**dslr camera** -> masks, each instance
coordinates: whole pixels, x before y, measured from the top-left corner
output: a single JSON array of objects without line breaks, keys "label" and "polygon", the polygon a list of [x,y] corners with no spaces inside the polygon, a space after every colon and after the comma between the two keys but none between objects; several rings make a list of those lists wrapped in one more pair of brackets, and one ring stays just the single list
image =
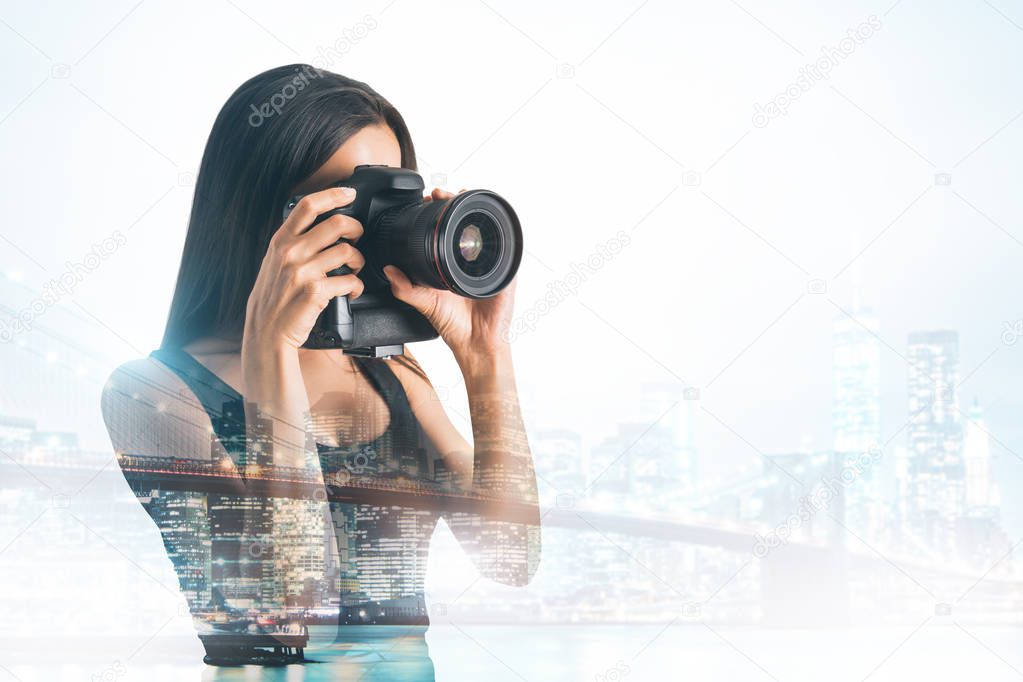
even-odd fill
[{"label": "dslr camera", "polygon": [[[444,201],[424,201],[424,181],[414,170],[384,166],[364,165],[356,167],[350,178],[335,185],[354,188],[357,194],[351,204],[320,215],[314,225],[336,214],[347,215],[359,220],[365,230],[357,245],[367,262],[359,274],[365,285],[364,294],[352,301],[348,296],[333,298],[318,318],[303,347],[318,349],[341,349],[344,353],[366,357],[402,355],[405,343],[434,339],[439,335],[426,318],[410,306],[393,297],[382,267],[389,264],[397,266],[416,284],[450,291],[469,298],[490,298],[505,288],[515,276],[521,261],[523,246],[520,222],[509,203],[489,190],[470,190]],[[290,198],[283,212],[286,219],[303,195]],[[351,270],[343,266],[327,273],[331,275],[349,274]]]}]

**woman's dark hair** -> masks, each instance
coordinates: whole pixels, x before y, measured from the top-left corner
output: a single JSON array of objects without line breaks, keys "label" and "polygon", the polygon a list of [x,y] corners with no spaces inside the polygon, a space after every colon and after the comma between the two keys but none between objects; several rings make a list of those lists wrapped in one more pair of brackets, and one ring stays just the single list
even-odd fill
[{"label": "woman's dark hair", "polygon": [[273,68],[248,80],[232,94],[219,113],[211,131],[201,162],[181,263],[161,347],[180,348],[203,336],[241,337],[248,298],[273,233],[280,226],[282,210],[293,189],[325,163],[345,141],[367,126],[384,123],[394,132],[400,146],[402,167],[416,170],[414,146],[405,123],[398,110],[366,84],[303,64]]}]

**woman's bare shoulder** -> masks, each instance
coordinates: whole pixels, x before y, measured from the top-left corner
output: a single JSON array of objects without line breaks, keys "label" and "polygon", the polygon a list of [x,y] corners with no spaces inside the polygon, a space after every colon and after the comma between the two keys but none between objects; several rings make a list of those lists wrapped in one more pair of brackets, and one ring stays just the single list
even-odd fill
[{"label": "woman's bare shoulder", "polygon": [[209,458],[212,427],[209,418],[199,401],[181,379],[160,362],[152,358],[142,358],[125,363],[113,371],[104,386],[101,401],[101,409],[113,447],[117,452],[150,456],[164,456]]}]

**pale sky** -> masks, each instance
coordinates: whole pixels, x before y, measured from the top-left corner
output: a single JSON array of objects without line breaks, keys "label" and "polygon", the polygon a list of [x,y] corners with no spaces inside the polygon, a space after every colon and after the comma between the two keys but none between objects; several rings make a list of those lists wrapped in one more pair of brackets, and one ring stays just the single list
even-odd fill
[{"label": "pale sky", "polygon": [[[1023,90],[1016,65],[1023,63],[1023,12],[1000,3],[903,2],[664,3],[594,6],[590,3],[501,5],[500,16],[482,3],[459,3],[445,14],[402,0],[400,13],[382,3],[313,3],[302,15],[279,3],[246,3],[247,21],[228,3],[208,5],[208,21],[196,22],[171,4],[145,3],[104,39],[108,26],[132,7],[130,1],[97,8],[20,5],[4,13],[21,37],[0,27],[0,55],[10,67],[0,97],[6,217],[0,269],[26,286],[25,299],[118,230],[127,240],[62,301],[82,327],[63,330],[96,348],[81,395],[97,395],[102,379],[113,367],[157,346],[184,237],[193,175],[215,113],[242,80],[270,66],[329,56],[328,68],[369,82],[402,110],[417,143],[423,174],[445,173],[448,188],[488,187],[509,198],[523,220],[528,254],[521,271],[518,306],[523,311],[620,229],[631,243],[515,343],[519,382],[531,427],[565,426],[596,441],[622,419],[654,420],[639,408],[643,383],[683,381],[701,389],[695,438],[706,471],[727,471],[758,457],[747,442],[766,453],[825,448],[831,443],[831,323],[840,306],[849,310],[855,295],[877,311],[882,339],[883,431],[890,436],[905,421],[905,339],[912,330],[947,328],[961,332],[963,407],[979,396],[987,411],[997,470],[1007,482],[1023,481],[1023,429],[1019,425],[1022,344],[1003,344],[1003,325],[1023,318],[1016,273],[1023,254],[1018,160],[1023,139]],[[752,125],[753,106],[767,103],[873,14],[879,28],[763,128]],[[79,413],[32,413],[47,428],[76,428],[91,447],[106,446],[97,406],[82,398]],[[457,369],[439,340],[414,349],[440,386],[457,386]],[[48,387],[17,386],[5,406],[42,405]],[[824,279],[826,294],[807,293],[815,279]],[[935,184],[938,173],[950,173],[951,185]]]}]

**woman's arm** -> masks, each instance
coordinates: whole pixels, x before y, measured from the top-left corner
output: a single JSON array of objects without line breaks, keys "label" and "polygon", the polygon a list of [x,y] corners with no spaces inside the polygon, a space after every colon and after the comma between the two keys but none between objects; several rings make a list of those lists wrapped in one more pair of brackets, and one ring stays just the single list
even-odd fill
[{"label": "woman's arm", "polygon": [[533,462],[519,408],[510,351],[506,348],[473,360],[465,356],[460,363],[468,392],[474,445],[470,446],[452,423],[433,387],[412,356],[406,350],[406,356],[415,370],[400,362],[392,365],[408,396],[411,407],[433,447],[441,457],[447,470],[456,475],[455,494],[477,498],[473,511],[446,511],[444,517],[456,538],[482,575],[503,584],[524,585],[530,581],[539,564],[541,549],[538,502]]},{"label": "woman's arm", "polygon": [[[424,373],[402,368],[397,371],[419,421],[448,468],[459,476],[461,491],[476,499],[475,512],[450,512],[445,515],[450,527],[483,575],[504,583],[519,585],[529,582],[538,565],[540,550],[538,497],[533,462],[518,402],[511,352],[507,337],[513,305],[515,282],[492,298],[473,300],[452,293],[415,285],[399,269],[388,265],[385,270],[395,297],[411,305],[430,320],[454,354],[466,383],[474,441],[471,448],[452,425]],[[444,200],[452,195],[435,189],[431,199]]]},{"label": "woman's arm", "polygon": [[[304,468],[319,477],[319,462],[309,461],[310,450],[315,448],[311,442],[311,417],[307,395],[296,349],[268,347],[246,337],[242,345],[242,363],[246,422],[247,429],[246,442],[250,447],[261,440],[268,441],[272,450],[259,453],[266,464],[276,467]],[[263,428],[269,424],[272,438],[267,438]]]},{"label": "woman's arm", "polygon": [[[273,237],[248,300],[242,344],[242,405],[229,398],[215,439],[210,418],[177,377],[154,361],[143,361],[137,372],[125,367],[113,374],[103,393],[103,410],[114,449],[135,456],[120,461],[128,476],[129,463],[144,457],[204,459],[220,473],[229,472],[232,486],[221,493],[250,498],[242,513],[253,516],[245,522],[249,538],[273,548],[272,525],[265,522],[281,513],[304,516],[303,526],[323,521],[326,509],[322,473],[312,431],[308,399],[298,360],[298,349],[329,299],[341,295],[359,296],[363,285],[355,275],[328,277],[326,273],[345,263],[356,273],[365,261],[349,243],[336,244],[340,236],[355,241],[362,233],[361,224],[348,217],[336,216],[309,229],[317,215],[350,202],[354,195],[337,189],[306,195]],[[219,543],[218,552],[237,556],[216,556],[216,560],[247,562],[254,548],[235,543]],[[271,553],[275,574],[288,575],[287,563],[302,560],[280,546]],[[174,530],[160,526],[166,543],[174,540]],[[196,567],[176,566],[180,577]],[[182,433],[195,434],[200,441],[181,439]],[[259,546],[255,556],[263,557],[266,550]]]},{"label": "woman's arm", "polygon": [[472,424],[474,446],[473,451],[472,490],[478,494],[503,498],[528,506],[528,510],[519,510],[521,520],[535,524],[539,524],[537,488],[532,458],[519,406],[510,348],[505,344],[486,350],[471,351],[457,358],[466,384]]},{"label": "woman's arm", "polygon": [[491,557],[495,553],[504,560],[497,565],[481,566],[481,573],[504,584],[525,585],[530,581],[538,568],[540,557],[540,523],[537,489],[532,457],[520,411],[513,370],[510,349],[506,346],[470,353],[458,358],[466,384],[473,432],[473,462],[471,492],[492,501],[483,504],[484,514],[478,519],[469,513],[449,516],[448,523],[463,546],[475,546],[478,552]]},{"label": "woman's arm", "polygon": [[[272,453],[266,456],[275,466],[305,467],[319,471],[319,461],[309,461],[311,418],[307,393],[301,373],[298,350],[308,336],[316,319],[332,298],[344,295],[356,298],[363,292],[363,282],[356,276],[366,261],[350,242],[356,242],[363,232],[361,224],[351,217],[336,215],[313,226],[319,215],[348,204],[354,199],[355,191],[348,188],[333,188],[307,195],[297,204],[271,240],[248,300],[241,350],[245,403],[250,438],[259,435],[251,431],[265,423],[271,425],[274,433]],[[325,273],[346,264],[353,274],[331,277]],[[341,237],[350,241],[338,243]]]}]

